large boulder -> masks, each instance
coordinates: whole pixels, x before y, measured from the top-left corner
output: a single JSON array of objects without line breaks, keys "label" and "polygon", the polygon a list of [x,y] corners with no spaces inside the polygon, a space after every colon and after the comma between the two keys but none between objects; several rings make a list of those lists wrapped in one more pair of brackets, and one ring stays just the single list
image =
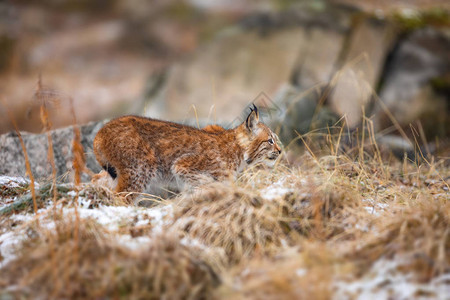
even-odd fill
[{"label": "large boulder", "polygon": [[[167,78],[165,94],[160,101],[153,102],[146,110],[150,116],[179,121],[195,117],[202,118],[217,118],[223,121],[231,121],[262,91],[272,96],[283,83],[289,81],[297,57],[304,32],[302,28],[287,28],[263,36],[256,30],[231,30],[220,35],[215,41],[171,69]],[[161,109],[161,113],[156,116],[154,112]]]},{"label": "large boulder", "polygon": [[[49,179],[52,173],[52,167],[47,157],[48,149],[48,141],[46,133],[40,134],[32,134],[23,132],[22,135],[28,155],[33,175],[38,181],[44,181]],[[0,136],[0,174],[4,175],[19,176],[25,176],[26,171],[24,154],[18,136],[14,131]],[[53,145],[55,166],[57,170],[57,175],[60,181],[66,182],[72,180],[72,162],[73,158],[72,149],[72,145],[74,134],[73,126],[51,131]],[[100,171],[100,167],[96,161],[93,152],[93,141],[98,130],[103,126],[104,122],[94,122],[86,125],[80,126],[81,136],[81,143],[84,149],[86,161],[86,166],[92,171],[96,172]],[[90,179],[85,173],[82,178],[83,182]]]},{"label": "large boulder", "polygon": [[[295,131],[304,133],[316,125],[326,125],[337,116],[345,116],[349,127],[356,127],[362,119],[362,107],[368,106],[380,77],[387,56],[391,50],[396,36],[391,24],[340,6],[330,5],[321,10],[295,9],[285,12],[269,14],[261,14],[246,18],[241,24],[224,32],[211,42],[173,67],[166,73],[157,73],[149,82],[147,97],[150,101],[146,103],[144,111],[147,116],[180,121],[192,119],[204,119],[236,125],[236,118],[243,117],[242,111],[253,102],[272,111],[276,110],[274,123],[288,128],[279,129],[284,141],[296,137]],[[290,96],[283,100],[283,86],[292,86],[296,95],[294,104]],[[321,113],[318,123],[314,113]]]},{"label": "large boulder", "polygon": [[387,67],[380,92],[379,92],[382,103],[375,108],[375,123],[377,131],[392,126],[392,122],[396,122],[402,127],[408,127],[410,123],[420,122],[426,135],[430,137],[435,136],[445,136],[449,134],[450,122],[448,116],[450,95],[440,94],[435,88],[434,83],[446,83],[449,87],[450,69],[450,33],[431,28],[425,28],[413,32],[401,42],[392,56],[391,62]]},{"label": "large boulder", "polygon": [[[317,84],[322,85],[327,83],[331,78],[334,66],[339,56],[350,25],[349,10],[334,8],[314,11],[301,8],[280,13],[260,14],[246,18],[242,23],[219,34],[216,38],[193,54],[171,68],[164,79],[164,84],[160,84],[159,75],[151,82],[148,95],[150,99],[144,110],[148,116],[181,121],[191,118],[206,119],[228,122],[233,122],[246,106],[253,102],[265,106],[267,101],[261,101],[260,97],[270,101],[284,84],[292,83],[306,89]],[[159,87],[156,92],[154,86]]]},{"label": "large boulder", "polygon": [[347,125],[351,128],[358,126],[362,120],[363,112],[367,109],[372,97],[376,90],[376,85],[383,70],[383,66],[386,58],[393,46],[396,35],[392,25],[387,22],[383,22],[372,18],[368,18],[356,21],[349,37],[347,48],[343,53],[343,57],[337,66],[334,77],[329,85],[334,89],[329,99],[330,105],[335,112],[342,116],[346,116]]},{"label": "large boulder", "polygon": [[333,27],[316,26],[309,29],[304,41],[302,41],[302,46],[293,75],[292,83],[304,90],[312,89],[317,87],[321,88],[327,85],[331,79],[334,73],[335,66],[338,62],[339,57],[346,38],[347,31],[343,28],[337,29]]},{"label": "large boulder", "polygon": [[307,133],[313,131],[317,134],[322,133],[335,124],[339,118],[329,107],[320,105],[317,100],[320,96],[321,90],[306,93],[299,88],[291,85],[285,85],[276,95],[272,106],[267,109],[267,114],[266,118],[269,125],[278,135],[282,143],[286,146],[294,142],[301,143],[299,136]]}]

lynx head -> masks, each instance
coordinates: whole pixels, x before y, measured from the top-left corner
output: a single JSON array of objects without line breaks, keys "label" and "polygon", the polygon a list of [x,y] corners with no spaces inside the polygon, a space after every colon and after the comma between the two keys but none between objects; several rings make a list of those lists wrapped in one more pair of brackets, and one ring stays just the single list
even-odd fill
[{"label": "lynx head", "polygon": [[258,109],[254,104],[250,113],[247,117],[245,122],[240,125],[240,130],[238,137],[239,142],[244,149],[244,159],[247,164],[253,164],[262,163],[268,166],[273,166],[276,160],[281,153],[281,148],[278,144],[278,137],[264,124],[260,122]]}]

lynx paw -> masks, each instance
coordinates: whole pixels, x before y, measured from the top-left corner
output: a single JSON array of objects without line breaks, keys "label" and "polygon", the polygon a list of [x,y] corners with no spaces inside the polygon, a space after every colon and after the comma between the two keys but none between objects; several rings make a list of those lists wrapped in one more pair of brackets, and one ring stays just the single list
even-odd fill
[{"label": "lynx paw", "polygon": [[91,183],[109,188],[109,189],[114,190],[117,184],[117,180],[112,179],[108,172],[104,170],[103,169],[100,173],[96,174],[93,176],[92,177]]}]

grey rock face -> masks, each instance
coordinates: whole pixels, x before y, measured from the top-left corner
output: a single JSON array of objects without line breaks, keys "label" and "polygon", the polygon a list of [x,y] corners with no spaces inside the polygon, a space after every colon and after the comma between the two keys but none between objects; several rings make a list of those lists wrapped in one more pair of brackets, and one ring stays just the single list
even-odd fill
[{"label": "grey rock face", "polygon": [[[14,131],[0,136],[0,175],[25,176],[26,171],[24,154],[22,150],[18,136]],[[71,181],[72,177],[72,145],[74,133],[72,127],[63,128],[51,131],[51,135],[53,143],[54,157],[58,179],[63,182]],[[37,134],[22,133],[22,134],[29,158],[33,174],[38,181],[44,181],[50,178],[52,173],[52,169],[47,157],[48,149],[47,133]],[[94,172],[100,171],[100,167],[97,163],[93,151],[93,141],[98,130],[103,126],[104,122],[95,122],[80,126],[81,136],[81,142],[84,149],[87,167]],[[86,181],[90,178],[83,173],[82,181]]]},{"label": "grey rock face", "polygon": [[[228,30],[181,62],[176,64],[163,76],[155,76],[150,85],[144,110],[147,116],[178,121],[193,119],[235,125],[235,118],[244,115],[243,111],[252,102],[268,111],[276,111],[273,123],[280,127],[280,133],[284,142],[290,138],[296,138],[295,131],[303,133],[322,125],[327,126],[335,117],[342,118],[351,130],[360,127],[363,115],[373,119],[377,131],[393,126],[385,111],[377,105],[379,97],[401,126],[406,127],[420,119],[428,137],[448,135],[449,121],[445,121],[448,110],[448,96],[438,96],[429,81],[443,76],[446,85],[450,72],[450,46],[448,29],[422,29],[414,31],[405,40],[401,34],[401,29],[390,19],[380,19],[338,6],[313,12],[302,9],[270,14],[262,14],[247,18],[239,25]],[[289,86],[295,89],[287,94],[282,89]],[[296,96],[289,96],[292,91]]]},{"label": "grey rock face", "polygon": [[[384,104],[400,125],[405,126],[420,119],[425,129],[432,135],[444,135],[450,133],[445,131],[448,124],[448,103],[432,89],[431,80],[450,75],[450,38],[443,33],[431,28],[425,28],[412,33],[400,44],[397,50],[393,55],[392,61],[385,72],[380,97]],[[377,129],[382,129],[391,126],[391,122],[382,106],[377,106],[375,112]]]},{"label": "grey rock face", "polygon": [[[303,7],[277,13],[262,13],[250,16],[237,25],[219,34],[209,43],[171,68],[164,79],[164,84],[160,85],[157,76],[152,80],[148,95],[149,103],[144,104],[144,111],[147,116],[180,121],[192,118],[205,119],[228,123],[233,122],[247,106],[253,102],[263,107],[265,103],[258,98],[262,95],[272,98],[285,83],[293,83],[307,90],[313,85],[327,84],[332,75],[335,64],[339,56],[350,26],[349,11],[345,9],[325,8],[317,10]],[[159,91],[155,91],[154,86],[159,86]]]},{"label": "grey rock face", "polygon": [[330,84],[333,88],[333,92],[330,96],[329,102],[334,111],[343,117],[345,114],[347,124],[351,129],[359,125],[363,116],[363,108],[367,109],[373,95],[386,58],[394,43],[396,34],[393,27],[389,23],[367,19],[355,25],[355,26],[349,37],[348,48],[342,59]]},{"label": "grey rock face", "polygon": [[335,114],[327,106],[318,106],[317,99],[318,95],[313,93],[303,93],[300,89],[290,85],[285,85],[274,98],[273,106],[268,108],[270,114],[268,122],[270,126],[278,135],[284,145],[287,145],[295,140],[300,143],[299,134],[304,134],[312,130],[325,130],[339,120],[339,117]]},{"label": "grey rock face", "polygon": [[[191,57],[172,68],[167,77],[165,93],[158,102],[154,102],[145,108],[149,116],[179,121],[197,117],[201,119],[206,118],[214,119],[216,115],[219,120],[231,122],[256,96],[262,92],[272,95],[283,83],[288,81],[292,73],[302,39],[303,28],[288,28],[278,30],[275,34],[262,35],[255,30],[244,30],[236,29],[225,32],[211,44],[200,50]],[[160,115],[155,115],[154,111],[162,111]]]}]

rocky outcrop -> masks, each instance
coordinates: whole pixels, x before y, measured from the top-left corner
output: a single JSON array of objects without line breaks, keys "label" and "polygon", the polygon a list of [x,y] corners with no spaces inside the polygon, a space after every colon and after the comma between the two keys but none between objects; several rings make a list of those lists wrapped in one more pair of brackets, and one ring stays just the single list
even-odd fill
[{"label": "rocky outcrop", "polygon": [[300,141],[299,136],[304,134],[310,131],[330,127],[338,121],[339,117],[327,106],[318,105],[317,99],[320,95],[317,93],[304,93],[298,88],[292,85],[285,85],[275,96],[272,105],[266,110],[269,112],[266,117],[268,123],[276,132],[285,146],[295,141]]},{"label": "rocky outcrop", "polygon": [[[51,135],[53,143],[54,157],[57,174],[59,181],[66,182],[72,181],[72,161],[73,157],[72,150],[72,145],[74,134],[73,127],[68,127],[51,131]],[[19,176],[25,176],[26,171],[24,154],[22,150],[18,136],[14,131],[0,136],[0,174],[4,175]],[[36,134],[22,133],[23,138],[29,158],[34,177],[39,181],[46,181],[52,173],[52,168],[47,158],[48,148],[47,134]],[[81,136],[81,142],[84,149],[87,167],[94,172],[98,172],[100,168],[95,159],[93,152],[93,140],[97,132],[105,122],[95,122],[86,125],[80,126]],[[82,180],[85,181],[89,180],[88,176],[84,174]]]},{"label": "rocky outcrop", "polygon": [[262,14],[247,18],[242,23],[219,34],[213,41],[171,68],[167,74],[165,83],[161,88],[162,93],[152,93],[144,110],[148,116],[181,121],[191,118],[212,119],[224,122],[232,122],[246,106],[253,102],[265,105],[268,101],[261,101],[261,95],[267,95],[266,100],[270,100],[285,83],[293,82],[309,89],[311,85],[327,83],[332,75],[334,66],[338,58],[350,24],[348,16],[344,11],[331,9],[324,12],[297,10],[289,11],[279,14]]},{"label": "rocky outcrop", "polygon": [[374,112],[376,116],[375,122],[378,130],[392,126],[391,114],[401,126],[407,126],[411,123],[420,122],[428,136],[445,136],[449,135],[450,122],[449,118],[450,100],[450,95],[436,92],[434,84],[435,82],[450,86],[450,32],[431,28],[425,28],[411,33],[400,43],[392,56],[391,61],[386,68],[381,89],[379,93],[383,105],[377,105]]},{"label": "rocky outcrop", "polygon": [[[392,116],[400,127],[407,128],[411,122],[420,121],[427,136],[446,136],[450,127],[448,119],[448,85],[450,55],[449,36],[444,29],[431,28],[417,29],[405,28],[394,19],[380,18],[344,7],[329,4],[319,9],[311,10],[304,7],[279,13],[261,14],[246,18],[241,24],[225,32],[210,43],[170,69],[164,76],[158,75],[153,79],[145,110],[149,116],[181,121],[189,119],[206,119],[227,124],[236,124],[236,117],[240,116],[247,105],[253,102],[266,108],[268,122],[279,128],[280,136],[285,144],[290,142],[301,133],[320,128],[325,129],[341,118],[351,130],[360,127],[364,115],[373,120],[376,129],[381,130],[392,126]],[[441,92],[437,91],[436,86],[440,86]],[[384,105],[379,104],[380,97]]]},{"label": "rocky outcrop", "polygon": [[[283,83],[289,81],[293,70],[302,39],[303,30],[299,28],[289,28],[280,30],[273,34],[262,36],[255,30],[235,31],[231,30],[222,34],[211,44],[201,49],[192,57],[172,67],[167,78],[165,94],[159,103],[154,103],[146,110],[150,116],[155,116],[154,111],[161,111],[157,117],[180,121],[190,118],[212,118],[216,116],[223,121],[230,122],[262,91],[271,94],[275,93]],[[154,109],[155,105],[160,109]]]},{"label": "rocky outcrop", "polygon": [[354,28],[349,36],[348,44],[348,48],[343,55],[344,56],[335,70],[334,77],[330,83],[333,90],[329,100],[330,105],[335,112],[342,116],[346,116],[347,125],[352,129],[362,121],[363,112],[367,111],[368,106],[371,101],[381,74],[385,59],[391,50],[396,37],[396,33],[393,25],[379,20],[371,19],[363,19],[360,21],[356,21]]}]

